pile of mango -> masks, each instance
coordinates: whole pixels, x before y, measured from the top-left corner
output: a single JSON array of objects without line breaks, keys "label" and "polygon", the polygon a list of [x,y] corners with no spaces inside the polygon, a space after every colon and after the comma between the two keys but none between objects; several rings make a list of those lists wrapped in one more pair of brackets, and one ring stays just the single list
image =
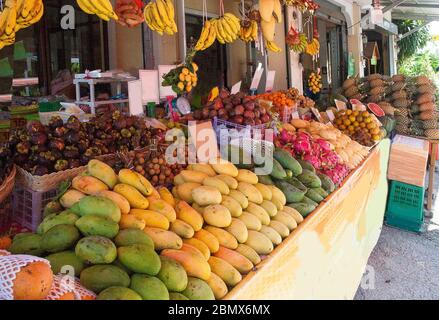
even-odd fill
[{"label": "pile of mango", "polygon": [[249,272],[304,220],[297,210],[286,206],[287,200],[283,192],[275,186],[262,184],[253,172],[238,168],[230,162],[224,161],[207,164],[193,164],[174,178],[175,187],[171,192],[165,188],[156,189],[142,175],[127,169],[121,169],[117,175],[110,166],[97,160],[91,160],[85,173],[74,178],[69,189],[60,195],[46,207],[45,216],[36,233],[17,234],[9,250],[15,254],[28,254],[43,257],[49,260],[55,274],[74,272],[84,287],[98,294],[97,299],[119,300],[196,299],[221,299]]}]

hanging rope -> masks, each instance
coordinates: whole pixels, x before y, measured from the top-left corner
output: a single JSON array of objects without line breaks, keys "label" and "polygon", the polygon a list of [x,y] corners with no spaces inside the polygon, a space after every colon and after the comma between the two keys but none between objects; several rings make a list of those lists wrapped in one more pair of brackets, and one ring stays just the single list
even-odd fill
[{"label": "hanging rope", "polygon": [[225,11],[224,7],[224,3],[223,0],[220,0],[219,3],[219,13],[220,17],[224,16]]},{"label": "hanging rope", "polygon": [[4,7],[3,6],[3,0],[0,0],[0,11],[3,11]]},{"label": "hanging rope", "polygon": [[204,25],[208,19],[207,14],[207,3],[206,1],[208,0],[203,0],[202,16],[203,22],[203,27]]}]

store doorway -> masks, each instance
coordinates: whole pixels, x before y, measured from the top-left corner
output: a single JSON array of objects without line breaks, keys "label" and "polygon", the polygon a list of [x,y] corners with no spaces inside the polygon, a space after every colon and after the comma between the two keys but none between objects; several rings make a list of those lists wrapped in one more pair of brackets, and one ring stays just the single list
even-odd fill
[{"label": "store doorway", "polygon": [[[211,47],[203,51],[197,53],[194,60],[199,66],[198,78],[199,77],[198,85],[194,93],[202,96],[208,94],[212,87],[218,86],[221,88],[227,86],[227,55],[225,46],[215,42]],[[187,46],[188,48],[194,45],[197,41],[201,33],[203,21],[201,16],[193,14],[186,14],[186,32]]]}]

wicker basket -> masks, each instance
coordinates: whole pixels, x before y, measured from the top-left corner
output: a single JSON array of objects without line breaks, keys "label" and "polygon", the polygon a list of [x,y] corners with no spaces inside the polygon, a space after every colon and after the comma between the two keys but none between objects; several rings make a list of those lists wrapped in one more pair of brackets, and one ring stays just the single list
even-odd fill
[{"label": "wicker basket", "polygon": [[16,175],[17,169],[16,171],[16,166],[14,165],[11,172],[4,182],[0,187],[0,203],[2,203],[11,193],[13,189],[15,182]]},{"label": "wicker basket", "polygon": [[[49,174],[42,176],[36,176],[27,171],[22,168],[17,166],[17,175],[16,179],[17,185],[22,187],[33,191],[44,192],[50,191],[58,188],[61,182],[72,179],[80,174],[85,171],[87,167],[83,166],[75,168]],[[111,159],[116,155],[113,154],[98,157],[96,158],[104,162]]]}]

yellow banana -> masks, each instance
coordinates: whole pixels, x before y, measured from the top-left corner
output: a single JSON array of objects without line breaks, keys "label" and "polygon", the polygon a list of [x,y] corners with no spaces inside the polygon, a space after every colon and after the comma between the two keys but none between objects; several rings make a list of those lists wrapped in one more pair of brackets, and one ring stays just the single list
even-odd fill
[{"label": "yellow banana", "polygon": [[211,26],[209,31],[209,35],[206,42],[205,43],[203,47],[203,50],[205,50],[211,46],[215,42],[216,38],[216,31],[215,27]]},{"label": "yellow banana", "polygon": [[23,8],[25,1],[26,0],[18,0],[16,1],[17,15],[21,15],[20,14]]},{"label": "yellow banana", "polygon": [[20,13],[23,18],[25,18],[27,17],[34,6],[34,0],[24,0],[24,4],[22,5],[22,9]]},{"label": "yellow banana", "polygon": [[232,31],[230,27],[227,23],[224,18],[219,19],[219,21],[221,25],[222,29],[223,30],[225,35],[228,42],[232,42],[234,39],[233,31]]},{"label": "yellow banana", "polygon": [[223,18],[227,23],[232,32],[236,35],[239,34],[240,29],[240,25],[238,26],[232,18],[229,17],[231,16],[224,16]]},{"label": "yellow banana", "polygon": [[93,2],[96,2],[100,4],[104,9],[107,16],[114,19],[114,20],[118,20],[118,17],[114,11],[113,7],[110,1],[111,0],[93,0]]},{"label": "yellow banana", "polygon": [[87,0],[76,0],[77,3],[81,10],[88,14],[93,15],[95,14],[92,9],[91,9],[86,1]]},{"label": "yellow banana", "polygon": [[105,14],[100,12],[96,12],[96,15],[101,19],[108,22],[109,20],[110,22],[110,17]]},{"label": "yellow banana", "polygon": [[201,50],[204,46],[204,44],[210,33],[210,28],[211,26],[210,21],[206,21],[204,26],[203,27],[200,37],[195,47],[195,48],[197,51]]},{"label": "yellow banana", "polygon": [[172,0],[165,0],[166,5],[168,9],[168,15],[170,19],[174,20],[175,18],[175,10],[174,5]]},{"label": "yellow banana", "polygon": [[13,31],[15,34],[15,30],[17,14],[15,7],[14,8],[10,8],[8,15],[7,22],[5,30],[5,34],[9,36],[12,35]]},{"label": "yellow banana", "polygon": [[161,18],[165,25],[169,27],[172,27],[172,24],[169,17],[168,18],[167,7],[164,1],[162,0],[156,0],[156,5]]},{"label": "yellow banana", "polygon": [[214,19],[212,22],[213,27],[214,25],[217,40],[219,40],[217,41],[221,43],[219,44],[225,44],[225,40],[220,33],[218,27],[218,20]]},{"label": "yellow banana", "polygon": [[161,19],[157,5],[157,3],[153,3],[151,6],[151,11],[153,19],[153,20],[161,30],[164,30],[165,26],[165,24]]},{"label": "yellow banana", "polygon": [[252,37],[253,41],[256,41],[258,37],[258,25],[256,21],[253,21],[252,24]]},{"label": "yellow banana", "polygon": [[0,14],[0,34],[1,36],[4,32],[6,28],[6,26],[8,19],[8,13],[9,9],[7,8],[5,8]]}]

